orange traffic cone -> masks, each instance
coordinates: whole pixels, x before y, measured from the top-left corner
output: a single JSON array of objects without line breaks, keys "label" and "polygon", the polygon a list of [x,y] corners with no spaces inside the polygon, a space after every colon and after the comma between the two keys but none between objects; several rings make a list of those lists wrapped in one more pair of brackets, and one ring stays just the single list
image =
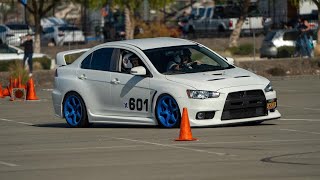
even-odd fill
[{"label": "orange traffic cone", "polygon": [[27,95],[26,100],[38,100],[40,99],[36,96],[36,92],[34,86],[34,82],[32,78],[31,77],[27,83]]},{"label": "orange traffic cone", "polygon": [[198,140],[197,138],[193,138],[192,135],[188,114],[187,108],[183,108],[182,119],[181,117],[180,131],[180,135],[178,139],[175,140],[177,141],[193,141]]},{"label": "orange traffic cone", "polygon": [[10,96],[9,90],[10,89],[6,88],[3,90],[3,96],[6,97],[6,96]]},{"label": "orange traffic cone", "polygon": [[0,98],[4,98],[5,96],[4,97],[3,92],[1,82],[0,85]]},{"label": "orange traffic cone", "polygon": [[10,97],[13,89],[14,83],[12,77],[10,77],[9,86],[7,87],[9,94]]},{"label": "orange traffic cone", "polygon": [[19,79],[15,78],[13,80],[13,88],[17,88],[18,86],[18,80]]},{"label": "orange traffic cone", "polygon": [[23,88],[22,85],[22,80],[20,75],[19,74],[18,81],[18,88]]}]

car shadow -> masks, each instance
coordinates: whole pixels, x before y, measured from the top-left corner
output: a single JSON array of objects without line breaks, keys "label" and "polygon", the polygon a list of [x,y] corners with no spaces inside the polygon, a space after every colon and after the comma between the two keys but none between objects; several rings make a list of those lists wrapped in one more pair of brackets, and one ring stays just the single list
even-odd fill
[{"label": "car shadow", "polygon": [[[88,128],[118,128],[129,129],[127,128],[134,129],[147,129],[145,128],[153,129],[151,128],[157,129],[158,127],[154,125],[124,125],[106,124],[97,123],[93,124],[90,124]],[[73,128],[66,123],[46,123],[44,124],[36,124],[32,125],[33,127],[48,128]]]},{"label": "car shadow", "polygon": [[[93,123],[95,124],[90,124],[88,128],[110,128],[129,129],[169,129],[167,128],[161,128],[155,125],[127,125],[111,124]],[[253,126],[257,127],[262,126],[269,126],[278,125],[274,123],[264,123],[266,122],[259,124],[248,123],[238,124],[223,125],[217,126],[193,127],[192,126],[193,129],[210,128],[222,128],[241,127],[248,127]],[[46,128],[73,128],[66,123],[46,123],[42,124],[37,124],[31,125],[35,127]]]}]

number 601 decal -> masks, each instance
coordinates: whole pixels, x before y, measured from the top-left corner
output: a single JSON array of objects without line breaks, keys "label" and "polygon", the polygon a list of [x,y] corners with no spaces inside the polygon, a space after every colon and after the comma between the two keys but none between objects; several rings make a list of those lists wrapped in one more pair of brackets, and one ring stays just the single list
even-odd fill
[{"label": "number 601 decal", "polygon": [[143,102],[143,100],[139,98],[135,100],[134,98],[130,98],[129,101],[129,109],[132,110],[142,111],[144,108],[145,106],[145,111],[148,111],[148,99],[145,99]]}]

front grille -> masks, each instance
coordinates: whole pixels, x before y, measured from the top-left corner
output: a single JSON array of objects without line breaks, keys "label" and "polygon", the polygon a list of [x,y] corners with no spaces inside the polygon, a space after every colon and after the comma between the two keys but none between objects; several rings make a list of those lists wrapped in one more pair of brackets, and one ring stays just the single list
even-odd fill
[{"label": "front grille", "polygon": [[266,99],[262,90],[252,90],[248,91],[242,91],[229,93],[227,97],[222,115],[221,120],[228,120],[246,118],[256,117],[263,116],[267,115],[266,100]]}]

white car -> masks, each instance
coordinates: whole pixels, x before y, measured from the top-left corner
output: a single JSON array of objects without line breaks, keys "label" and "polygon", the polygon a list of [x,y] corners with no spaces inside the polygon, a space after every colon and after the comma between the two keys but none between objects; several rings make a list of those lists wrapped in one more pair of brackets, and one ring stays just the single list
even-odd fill
[{"label": "white car", "polygon": [[[9,45],[4,44],[0,44],[0,61],[7,60],[22,60],[24,56],[24,51],[22,49]],[[47,57],[49,58],[46,54],[38,53],[33,53],[33,58],[38,58]]]},{"label": "white car", "polygon": [[62,46],[62,45],[70,43],[84,43],[85,41],[85,37],[82,31],[78,28],[74,26],[70,26],[66,25],[67,26],[56,26],[48,27],[43,29],[43,33],[41,39],[42,43],[46,43],[46,44],[50,43],[54,43],[56,45]]},{"label": "white car", "polygon": [[[180,126],[182,108],[187,107],[191,126],[212,126],[239,123],[258,123],[268,120],[276,119],[281,116],[277,109],[277,98],[269,80],[246,70],[234,66],[232,58],[225,58],[199,43],[183,39],[169,38],[151,38],[149,39],[139,39],[105,43],[89,49],[67,51],[58,53],[56,59],[58,67],[55,74],[54,88],[52,95],[54,110],[56,115],[65,119],[71,127],[85,127],[92,123],[134,124],[143,125],[158,125],[168,128]],[[177,70],[172,70],[168,68],[174,61],[178,62],[187,51],[192,59],[191,66]],[[65,56],[80,52],[84,52],[79,58],[72,63],[67,65]],[[139,57],[139,66],[133,67],[132,63],[133,57]]]},{"label": "white car", "polygon": [[[21,38],[27,35],[27,34],[31,34],[33,35],[34,33],[30,27],[26,24],[25,24],[10,23],[5,25],[10,29],[10,33],[14,34],[12,36],[8,36],[6,40],[8,45],[9,44],[15,46],[20,46],[21,44]],[[32,36],[32,37],[34,41],[34,36]]]},{"label": "white car", "polygon": [[7,44],[8,42],[8,38],[14,36],[13,32],[5,25],[0,25],[0,44]]}]

